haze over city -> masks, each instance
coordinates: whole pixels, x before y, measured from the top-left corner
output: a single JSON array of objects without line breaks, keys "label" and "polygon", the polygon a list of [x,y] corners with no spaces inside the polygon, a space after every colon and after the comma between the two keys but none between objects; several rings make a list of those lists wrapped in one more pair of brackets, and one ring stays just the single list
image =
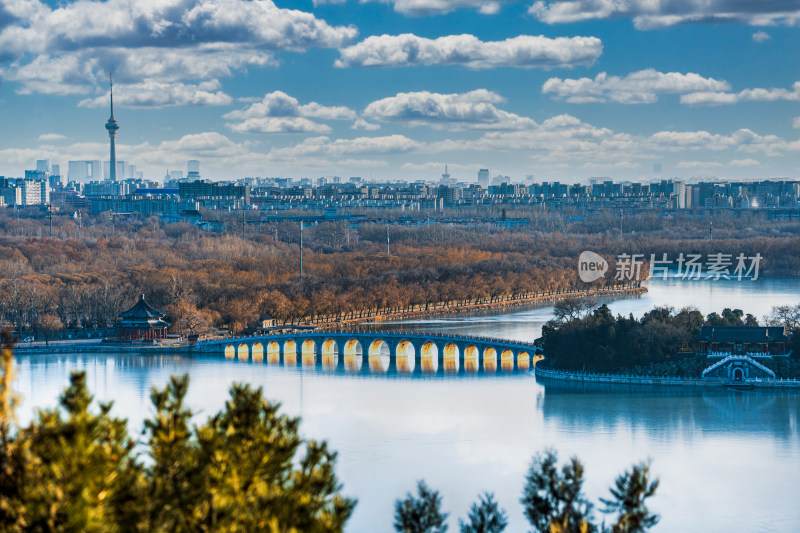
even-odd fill
[{"label": "haze over city", "polygon": [[39,159],[48,159],[65,167],[69,160],[108,160],[108,77],[113,71],[118,159],[134,162],[146,178],[162,178],[168,169],[185,168],[187,160],[202,160],[204,178],[358,176],[376,179],[438,179],[445,164],[455,179],[475,182],[480,167],[522,181],[528,176],[574,182],[597,176],[628,179],[713,177],[759,179],[797,176],[800,85],[795,41],[800,7],[777,2],[600,2],[592,1],[480,2],[469,0],[358,2],[189,1],[1,2],[0,9],[0,157],[0,174],[19,177]]}]

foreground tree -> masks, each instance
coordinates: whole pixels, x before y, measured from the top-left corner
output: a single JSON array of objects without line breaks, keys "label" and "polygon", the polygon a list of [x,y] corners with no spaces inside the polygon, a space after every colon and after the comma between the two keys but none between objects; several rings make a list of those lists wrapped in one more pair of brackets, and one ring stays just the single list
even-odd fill
[{"label": "foreground tree", "polygon": [[341,532],[355,505],[355,501],[342,497],[334,469],[336,455],[323,443],[301,441],[298,432],[299,420],[278,414],[279,407],[264,400],[261,390],[234,384],[225,408],[198,427],[190,427],[192,413],[184,404],[189,378],[173,378],[163,390],[154,389],[151,395],[156,414],[146,425],[148,459],[146,468],[134,451],[135,443],[128,435],[126,420],[110,417],[111,404],[99,404],[99,413],[94,413],[84,373],[73,373],[70,385],[60,398],[60,409],[44,411],[26,428],[17,429],[14,417],[16,401],[10,388],[13,362],[10,345],[4,345],[2,352],[3,371],[0,386],[0,531],[134,531],[205,532],[240,531],[277,533],[302,532],[318,533]]},{"label": "foreground tree", "polygon": [[446,519],[449,513],[442,513],[441,508],[442,501],[438,491],[432,490],[421,480],[417,485],[418,496],[414,497],[409,492],[404,500],[395,501],[394,528],[400,533],[443,533],[447,531]]},{"label": "foreground tree", "polygon": [[611,498],[599,500],[605,505],[602,513],[616,513],[616,517],[610,528],[593,523],[592,506],[583,493],[583,464],[573,456],[559,471],[556,452],[548,450],[542,454],[535,456],[527,476],[522,501],[526,516],[538,533],[587,533],[599,531],[606,533],[644,533],[658,522],[659,517],[648,510],[646,500],[654,495],[658,486],[658,480],[652,480],[648,464],[641,463],[617,477],[614,487],[610,488]]},{"label": "foreground tree", "polygon": [[651,481],[648,463],[640,463],[617,477],[615,481],[615,486],[610,489],[611,499],[600,499],[605,506],[604,513],[618,513],[618,516],[610,531],[614,533],[643,533],[658,523],[659,517],[650,512],[646,506],[646,500],[654,495],[659,484],[658,480]]},{"label": "foreground tree", "polygon": [[487,492],[480,496],[478,502],[472,504],[468,517],[469,521],[465,523],[459,519],[460,529],[461,533],[500,533],[505,530],[508,524],[507,516],[505,512],[494,499],[493,494]]},{"label": "foreground tree", "polygon": [[528,472],[521,502],[526,516],[538,533],[552,533],[554,528],[560,533],[584,533],[596,531],[596,527],[590,523],[592,516],[592,505],[583,493],[584,471],[583,465],[576,457],[572,457],[559,471],[557,455],[552,449],[535,456]]}]

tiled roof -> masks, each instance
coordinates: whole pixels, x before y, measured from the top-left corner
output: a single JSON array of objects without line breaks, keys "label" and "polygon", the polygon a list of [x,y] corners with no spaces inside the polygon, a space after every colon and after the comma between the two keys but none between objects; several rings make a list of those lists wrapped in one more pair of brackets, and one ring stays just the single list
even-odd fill
[{"label": "tiled roof", "polygon": [[141,294],[139,299],[135,305],[130,309],[124,312],[119,315],[120,318],[161,318],[165,316],[165,314],[157,310],[148,304],[145,300],[144,294]]},{"label": "tiled roof", "polygon": [[767,342],[786,339],[785,328],[781,326],[766,327],[756,326],[703,326],[700,335],[700,340],[705,341],[728,342]]}]

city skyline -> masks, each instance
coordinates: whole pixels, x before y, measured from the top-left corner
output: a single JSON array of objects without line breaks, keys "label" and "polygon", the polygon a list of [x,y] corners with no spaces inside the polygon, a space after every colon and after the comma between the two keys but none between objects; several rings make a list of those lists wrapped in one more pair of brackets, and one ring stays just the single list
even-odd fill
[{"label": "city skyline", "polygon": [[110,141],[97,130],[109,103],[108,76],[114,70],[116,107],[126,127],[116,140],[116,157],[136,162],[147,178],[157,178],[191,160],[203,160],[203,178],[229,179],[253,176],[437,179],[446,164],[455,180],[476,181],[480,168],[518,180],[580,182],[594,176],[628,179],[715,177],[753,179],[796,177],[800,151],[800,86],[795,55],[800,6],[787,11],[784,3],[764,2],[745,7],[734,1],[670,3],[564,1],[492,2],[445,0],[436,3],[331,1],[285,2],[227,0],[129,4],[113,0],[98,2],[0,4],[0,115],[7,126],[0,133],[0,174],[19,175],[43,158],[66,167],[68,160],[105,160]]}]

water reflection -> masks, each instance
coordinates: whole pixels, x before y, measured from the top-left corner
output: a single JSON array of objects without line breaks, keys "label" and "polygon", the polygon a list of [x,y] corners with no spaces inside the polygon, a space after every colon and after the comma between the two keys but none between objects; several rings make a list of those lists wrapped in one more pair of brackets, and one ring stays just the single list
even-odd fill
[{"label": "water reflection", "polygon": [[678,433],[687,434],[751,433],[764,434],[785,439],[798,438],[798,412],[800,408],[800,393],[784,391],[736,391],[721,387],[659,387],[590,383],[562,383],[549,381],[545,383],[545,393],[537,398],[537,408],[541,409],[546,419],[557,419],[560,427],[582,428],[591,427],[600,430],[608,430],[622,426],[644,430],[658,437],[664,437]]},{"label": "water reflection", "polygon": [[[410,373],[397,358],[397,370],[360,371],[362,355],[344,355],[344,369],[281,365],[219,357],[195,358],[127,354],[114,356],[85,354],[20,357],[19,385],[25,399],[20,418],[24,424],[33,414],[32,406],[54,406],[71,370],[86,370],[90,388],[99,401],[115,400],[114,414],[129,417],[131,431],[140,431],[144,418],[150,416],[149,395],[152,386],[164,387],[171,375],[189,373],[192,382],[187,402],[200,420],[221,409],[233,380],[264,387],[266,397],[281,402],[284,413],[303,416],[302,432],[308,438],[326,438],[339,454],[338,469],[347,494],[360,498],[348,532],[391,531],[392,503],[423,477],[442,493],[452,529],[480,491],[493,490],[510,515],[509,531],[527,531],[518,495],[531,455],[549,446],[557,447],[563,458],[576,453],[587,465],[587,491],[592,498],[604,496],[613,477],[635,460],[651,457],[663,484],[653,505],[664,515],[657,531],[694,531],[700,523],[704,531],[789,531],[797,516],[795,503],[800,454],[797,419],[800,399],[790,394],[671,388],[621,388],[608,385],[540,385],[526,373],[477,373],[477,359],[465,350],[464,373]],[[727,503],[747,498],[748,506],[731,506]],[[435,358],[425,357],[422,365],[432,369]]]}]

